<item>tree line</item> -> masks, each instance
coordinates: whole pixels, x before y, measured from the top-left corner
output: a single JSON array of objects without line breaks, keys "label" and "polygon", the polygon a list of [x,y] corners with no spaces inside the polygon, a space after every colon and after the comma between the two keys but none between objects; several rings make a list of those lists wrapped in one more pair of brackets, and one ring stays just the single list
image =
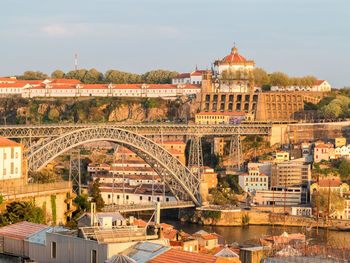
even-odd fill
[{"label": "tree line", "polygon": [[[107,70],[104,74],[93,68],[89,70],[85,69],[73,70],[65,73],[61,70],[56,70],[49,76],[53,79],[76,79],[86,84],[106,83],[123,84],[134,84],[138,83],[157,84],[164,84],[171,83],[171,79],[179,74],[178,72],[174,71],[164,70],[160,69],[147,72],[143,74],[138,74],[126,72],[115,70]],[[48,74],[38,71],[26,71],[21,75],[17,75],[16,78],[20,80],[43,80],[49,78]]]},{"label": "tree line", "polygon": [[280,86],[284,87],[293,85],[294,86],[312,86],[316,84],[318,79],[314,76],[294,77],[290,77],[286,74],[281,72],[274,72],[270,74],[267,73],[264,69],[260,68],[255,68],[254,71],[254,76],[255,84],[265,90],[269,90],[271,86]]}]

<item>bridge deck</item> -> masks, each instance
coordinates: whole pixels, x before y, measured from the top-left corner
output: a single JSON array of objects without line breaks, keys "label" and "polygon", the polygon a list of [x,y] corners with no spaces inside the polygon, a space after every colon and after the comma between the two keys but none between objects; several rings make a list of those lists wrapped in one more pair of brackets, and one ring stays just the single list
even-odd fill
[{"label": "bridge deck", "polygon": [[76,130],[87,128],[105,127],[109,128],[113,127],[130,131],[147,136],[160,135],[182,135],[217,136],[242,135],[269,135],[271,128],[271,124],[244,124],[240,125],[226,124],[209,125],[197,124],[132,124],[110,123],[102,124],[69,124],[37,125],[20,125],[0,126],[0,135],[9,138],[35,138],[56,137],[69,132]]},{"label": "bridge deck", "polygon": [[[155,210],[155,203],[146,203],[144,204],[136,204],[116,205],[109,205],[105,206],[102,210],[105,212],[111,212],[115,211],[122,212],[146,211]],[[163,209],[187,208],[191,207],[195,207],[195,204],[191,201],[173,201],[169,202],[161,202],[160,204],[160,208]]]}]

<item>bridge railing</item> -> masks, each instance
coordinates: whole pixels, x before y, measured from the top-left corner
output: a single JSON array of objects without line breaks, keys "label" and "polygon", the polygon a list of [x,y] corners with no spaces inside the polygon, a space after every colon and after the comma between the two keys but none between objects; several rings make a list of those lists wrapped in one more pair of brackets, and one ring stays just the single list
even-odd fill
[{"label": "bridge railing", "polygon": [[[134,204],[124,204],[106,205],[102,210],[106,212],[111,211],[116,211],[131,210],[129,211],[136,210],[143,210],[143,209],[147,210],[151,210],[155,209],[155,203],[153,202],[146,202],[148,203]],[[191,201],[171,201],[167,202],[160,202],[160,207],[164,209],[165,208],[172,208],[185,207],[194,206],[194,203]]]}]

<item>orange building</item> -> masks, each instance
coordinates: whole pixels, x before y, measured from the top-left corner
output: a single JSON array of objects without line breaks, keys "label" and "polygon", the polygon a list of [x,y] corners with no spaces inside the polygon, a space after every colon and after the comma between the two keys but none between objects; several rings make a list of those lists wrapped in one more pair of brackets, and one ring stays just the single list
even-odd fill
[{"label": "orange building", "polygon": [[218,181],[217,177],[217,173],[214,172],[214,169],[206,166],[204,166],[203,168],[202,166],[201,174],[202,180],[207,183],[208,187],[208,189],[211,189],[217,187]]}]

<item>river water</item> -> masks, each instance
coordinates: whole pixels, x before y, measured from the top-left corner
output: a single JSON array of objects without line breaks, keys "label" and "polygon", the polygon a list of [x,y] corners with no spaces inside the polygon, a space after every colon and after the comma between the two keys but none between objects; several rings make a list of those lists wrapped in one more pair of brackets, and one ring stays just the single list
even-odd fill
[{"label": "river water", "polygon": [[[192,234],[200,230],[204,230],[210,233],[214,232],[224,237],[226,241],[226,243],[230,244],[234,242],[241,244],[246,243],[250,243],[246,241],[257,239],[263,236],[272,235],[279,235],[283,233],[283,226],[258,226],[254,225],[246,226],[204,226],[196,224],[187,223],[183,223],[179,221],[167,220],[164,222],[173,225],[176,229],[185,231],[190,234]],[[329,231],[329,245],[340,247],[350,247],[350,232],[336,231]],[[324,244],[326,237],[326,229],[319,229],[319,232],[317,236],[316,229],[314,229],[306,233],[307,238],[311,244]],[[287,233],[304,233],[305,230],[300,227],[286,227],[285,229]]]}]

